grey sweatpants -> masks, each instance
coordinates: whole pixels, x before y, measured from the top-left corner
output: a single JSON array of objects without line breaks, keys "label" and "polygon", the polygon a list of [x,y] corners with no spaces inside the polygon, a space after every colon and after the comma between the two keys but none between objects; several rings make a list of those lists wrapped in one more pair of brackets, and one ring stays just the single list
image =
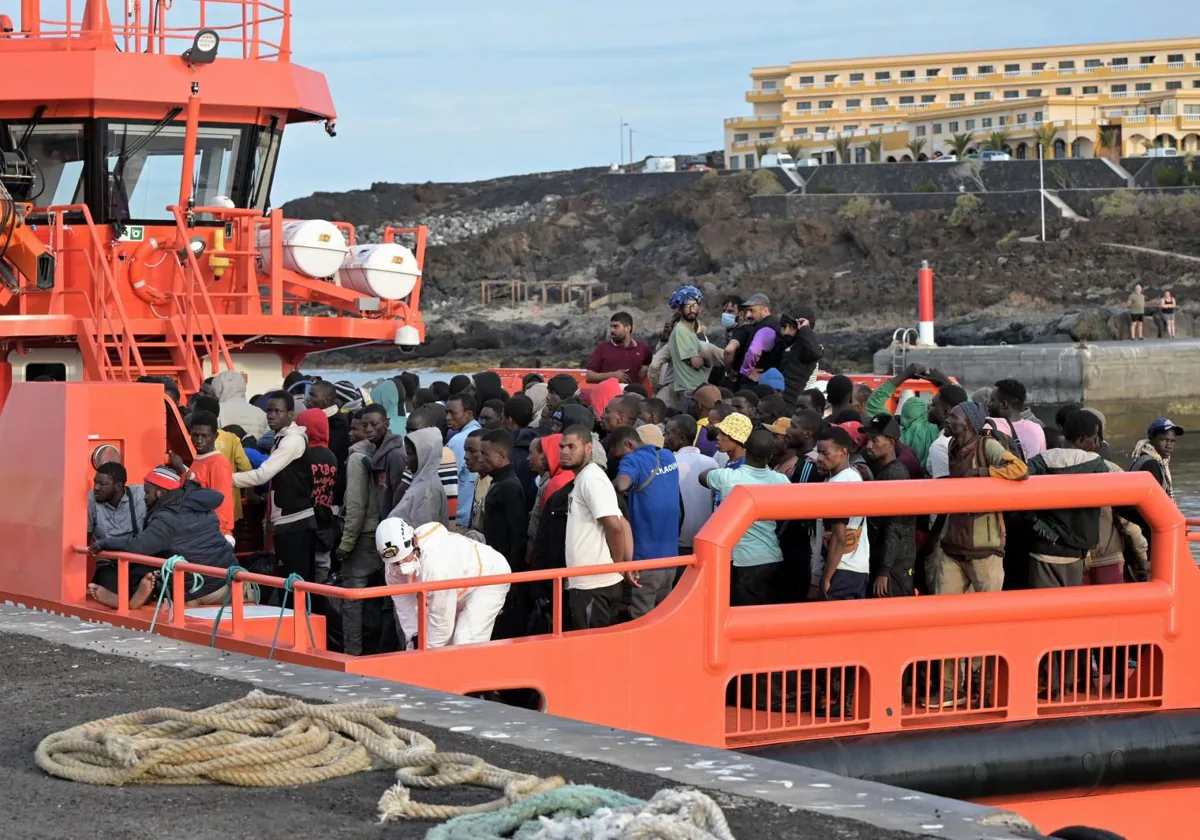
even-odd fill
[{"label": "grey sweatpants", "polygon": [[[360,535],[353,550],[343,561],[342,569],[343,587],[349,589],[360,589],[367,588],[371,577],[382,569],[383,564],[376,549],[374,531]],[[340,600],[342,619],[344,652],[348,655],[360,656],[363,651],[363,600]]]},{"label": "grey sweatpants", "polygon": [[631,618],[637,618],[648,613],[665,599],[675,584],[676,572],[674,568],[641,571],[639,577],[640,587],[631,587],[631,605],[630,612]]}]

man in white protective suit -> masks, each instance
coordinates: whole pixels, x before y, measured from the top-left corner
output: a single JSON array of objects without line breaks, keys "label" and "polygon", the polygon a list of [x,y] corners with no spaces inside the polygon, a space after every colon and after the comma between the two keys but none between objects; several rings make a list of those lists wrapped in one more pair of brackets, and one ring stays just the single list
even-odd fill
[{"label": "man in white protective suit", "polygon": [[[376,547],[385,565],[385,577],[389,585],[419,582],[429,582],[507,574],[512,570],[504,556],[483,543],[448,530],[443,524],[435,522],[424,524],[414,530],[405,520],[387,517],[376,529]],[[504,605],[509,585],[499,584],[431,592],[427,596],[427,625],[424,631],[427,649],[489,641],[496,618]],[[406,649],[416,649],[418,632],[417,595],[393,595],[399,632]]]}]

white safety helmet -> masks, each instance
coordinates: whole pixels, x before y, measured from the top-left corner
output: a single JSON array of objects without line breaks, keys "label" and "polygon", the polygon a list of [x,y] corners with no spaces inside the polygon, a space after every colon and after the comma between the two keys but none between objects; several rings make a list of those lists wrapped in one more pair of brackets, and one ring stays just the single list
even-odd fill
[{"label": "white safety helmet", "polygon": [[376,548],[383,561],[388,564],[398,564],[402,573],[411,574],[416,570],[417,564],[414,539],[414,529],[405,521],[398,518],[385,518],[378,526],[376,532]]}]

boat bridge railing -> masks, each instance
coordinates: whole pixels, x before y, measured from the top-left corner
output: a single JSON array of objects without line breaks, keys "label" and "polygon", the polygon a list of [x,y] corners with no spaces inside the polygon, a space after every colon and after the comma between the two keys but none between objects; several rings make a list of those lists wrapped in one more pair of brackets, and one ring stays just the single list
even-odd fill
[{"label": "boat bridge railing", "polygon": [[[1200,592],[1182,515],[1148,474],[1037,477],[1018,483],[996,479],[736,488],[697,537],[694,557],[352,590],[299,581],[293,591],[348,601],[415,593],[423,625],[427,593],[496,583],[525,584],[627,570],[685,566],[681,581],[664,602],[646,616],[610,628],[562,632],[562,588],[553,584],[552,630],[545,635],[477,644],[355,657],[329,652],[310,630],[303,599],[298,597],[274,657],[462,693],[517,688],[536,690],[548,711],[661,736],[723,746],[747,746],[842,734],[874,733],[1061,717],[1200,707],[1200,682],[1192,679],[1190,664],[1200,652],[1199,615],[1188,605]],[[739,607],[729,606],[732,548],[754,521],[1040,510],[1099,506],[1136,507],[1152,530],[1151,578],[1145,584]],[[232,587],[228,626],[221,623],[214,638],[218,646],[266,656],[262,616],[250,620],[239,586]],[[181,608],[159,629],[174,637],[208,642],[214,621],[192,617]],[[161,565],[163,560],[118,554],[121,604],[128,604],[127,564]],[[282,578],[238,572],[234,580],[284,589]],[[120,609],[107,620],[146,627],[147,614]],[[225,570],[183,564],[178,569],[223,579]],[[183,582],[173,577],[174,600],[182,604]],[[646,702],[647,697],[687,698],[686,702]]]},{"label": "boat bridge railing", "polygon": [[[291,60],[291,0],[189,0],[173,3],[166,0],[127,0],[123,17],[97,13],[98,4],[83,0],[22,0],[21,24],[11,32],[0,33],[0,43],[36,41],[63,49],[95,49],[95,38],[109,33],[124,52],[179,55],[192,46],[198,32],[208,29],[216,32],[220,40],[219,55],[224,58]],[[100,5],[109,6],[107,0],[99,0]],[[92,5],[91,18],[86,15]]]}]

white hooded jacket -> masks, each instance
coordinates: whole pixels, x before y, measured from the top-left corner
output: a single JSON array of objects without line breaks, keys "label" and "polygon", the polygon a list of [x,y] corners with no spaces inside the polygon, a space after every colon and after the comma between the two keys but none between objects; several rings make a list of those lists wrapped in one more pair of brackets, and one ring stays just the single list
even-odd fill
[{"label": "white hooded jacket", "polygon": [[[508,574],[512,571],[503,555],[483,543],[450,531],[440,523],[427,523],[417,528],[415,533],[419,555],[417,570],[410,576],[401,572],[398,564],[387,564],[385,576],[388,584],[440,581]],[[432,592],[427,595],[426,647],[432,648],[490,640],[494,622],[503,605],[509,588],[508,583],[463,589]],[[393,595],[398,621],[406,648],[411,648],[413,638],[418,635],[417,595]]]},{"label": "white hooded jacket", "polygon": [[216,374],[212,382],[213,393],[220,405],[219,421],[222,427],[237,425],[244,429],[247,434],[260,438],[267,430],[267,419],[264,411],[250,404],[246,398],[246,380],[240,372],[231,370]]}]

